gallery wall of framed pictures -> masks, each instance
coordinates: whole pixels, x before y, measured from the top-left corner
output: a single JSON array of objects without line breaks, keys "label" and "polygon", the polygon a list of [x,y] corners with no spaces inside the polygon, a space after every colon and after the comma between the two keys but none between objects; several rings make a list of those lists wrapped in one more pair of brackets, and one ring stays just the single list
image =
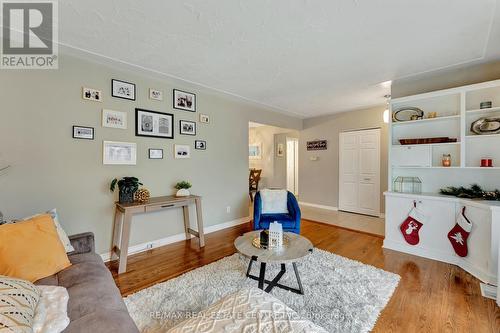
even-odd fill
[{"label": "gallery wall of framed pictures", "polygon": [[[128,119],[135,119],[134,132],[136,137],[150,138],[175,139],[175,112],[179,118],[190,118],[189,113],[197,113],[197,107],[196,94],[178,89],[172,89],[172,105],[164,102],[163,90],[158,87],[144,87],[144,91],[139,91],[136,84],[127,80],[112,78],[110,94],[112,98],[124,100],[122,103],[131,103],[128,107],[124,104],[117,110],[106,107],[98,109],[101,113],[101,128],[127,130],[131,127],[128,123]],[[104,165],[137,165],[137,142],[130,142],[130,132],[124,132],[123,141],[116,141],[116,135],[112,135],[113,140],[102,139],[102,160]],[[164,144],[152,144],[145,153],[148,160],[164,160],[164,150],[172,150],[174,159],[189,159],[191,155],[191,147],[198,151],[207,151],[207,141],[196,138],[191,144],[179,143],[173,143],[169,148]],[[178,123],[178,134],[184,136],[197,136],[197,124],[210,125],[210,115],[201,112],[195,119],[180,119]],[[95,123],[90,126],[74,125],[72,129],[72,139],[95,140]],[[104,95],[102,88],[82,86],[82,97],[83,101],[99,102],[103,103]],[[135,106],[138,93],[147,99],[164,104],[157,108],[161,110],[152,110]],[[130,118],[128,113],[135,111],[135,117]],[[164,112],[160,109],[170,109],[174,112]]]}]

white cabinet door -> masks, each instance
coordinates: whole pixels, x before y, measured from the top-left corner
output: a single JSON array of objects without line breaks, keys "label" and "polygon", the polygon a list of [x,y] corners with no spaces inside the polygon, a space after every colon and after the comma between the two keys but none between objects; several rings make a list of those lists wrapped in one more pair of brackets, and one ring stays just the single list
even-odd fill
[{"label": "white cabinet door", "polygon": [[339,143],[339,209],[342,210],[370,215],[379,216],[380,212],[380,129],[374,129],[368,130],[341,133]]},{"label": "white cabinet door", "polygon": [[430,167],[432,162],[431,146],[402,146],[400,147],[393,147],[392,149],[391,156],[392,166],[401,167]]}]

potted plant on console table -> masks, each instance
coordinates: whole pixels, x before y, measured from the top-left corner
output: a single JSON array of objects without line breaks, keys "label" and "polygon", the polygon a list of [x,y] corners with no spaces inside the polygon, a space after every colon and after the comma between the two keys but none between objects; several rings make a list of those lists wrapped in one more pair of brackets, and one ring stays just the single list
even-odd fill
[{"label": "potted plant on console table", "polygon": [[117,178],[113,179],[110,185],[110,191],[113,192],[118,184],[119,194],[119,203],[130,203],[134,202],[134,193],[138,190],[139,186],[143,184],[139,182],[138,178],[134,177],[124,177],[119,180]]},{"label": "potted plant on console table", "polygon": [[186,181],[181,181],[176,184],[174,188],[178,190],[175,195],[175,196],[180,197],[185,197],[190,195],[189,188],[193,187],[192,186],[190,182]]}]

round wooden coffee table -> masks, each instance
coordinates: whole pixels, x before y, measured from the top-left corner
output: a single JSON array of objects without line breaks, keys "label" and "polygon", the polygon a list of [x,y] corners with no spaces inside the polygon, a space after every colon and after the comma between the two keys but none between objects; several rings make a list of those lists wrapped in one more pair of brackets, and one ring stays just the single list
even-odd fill
[{"label": "round wooden coffee table", "polygon": [[[235,240],[234,244],[238,252],[250,259],[246,275],[248,277],[258,281],[258,287],[266,292],[270,292],[275,287],[281,288],[299,294],[303,295],[304,291],[302,285],[296,263],[300,259],[310,254],[313,250],[313,244],[306,238],[298,234],[286,232],[283,234],[288,238],[288,242],[280,249],[264,249],[258,248],[252,244],[253,240],[260,235],[261,230],[246,233]],[[286,263],[291,263],[293,267],[299,288],[294,288],[280,284],[279,281],[286,271]],[[281,271],[271,280],[265,279],[266,263],[277,263],[281,264]],[[260,262],[260,273],[258,277],[250,274],[253,262]],[[268,285],[264,290],[264,284]]]}]

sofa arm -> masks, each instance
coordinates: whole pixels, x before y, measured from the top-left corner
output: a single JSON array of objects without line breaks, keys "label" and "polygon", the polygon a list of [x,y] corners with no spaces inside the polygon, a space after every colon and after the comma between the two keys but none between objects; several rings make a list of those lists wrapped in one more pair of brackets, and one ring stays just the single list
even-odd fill
[{"label": "sofa arm", "polygon": [[82,233],[74,235],[69,236],[69,239],[71,243],[75,250],[72,254],[76,254],[91,253],[95,252],[94,235],[92,232],[85,232],[87,233]]}]

